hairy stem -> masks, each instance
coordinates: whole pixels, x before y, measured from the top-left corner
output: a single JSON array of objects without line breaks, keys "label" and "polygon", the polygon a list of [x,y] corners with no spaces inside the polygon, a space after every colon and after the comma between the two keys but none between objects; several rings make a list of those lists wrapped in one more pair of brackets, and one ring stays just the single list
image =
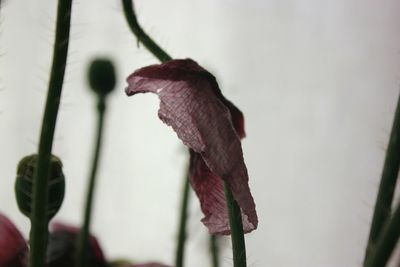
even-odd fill
[{"label": "hairy stem", "polygon": [[65,71],[68,51],[71,13],[72,0],[59,0],[58,4],[55,41],[53,55],[52,67],[42,125],[38,151],[38,158],[33,180],[33,197],[31,221],[30,244],[30,267],[41,267],[45,266],[45,257],[47,244],[48,234],[47,197],[48,176],[49,170],[51,153],[56,122],[57,118]]},{"label": "hairy stem", "polygon": [[104,116],[106,108],[105,97],[98,97],[97,111],[98,115],[97,124],[97,129],[94,150],[92,165],[87,191],[85,208],[84,215],[84,220],[81,229],[78,247],[78,251],[77,264],[78,267],[84,267],[88,265],[88,249],[89,245],[88,243],[90,231],[91,213],[93,204],[93,200],[97,174],[99,159],[100,155],[104,124]]},{"label": "hairy stem", "polygon": [[[163,62],[173,59],[155,42],[154,42],[138,23],[132,0],[122,0],[123,8],[126,19],[130,28],[135,36],[137,37],[138,41],[142,43],[159,61]],[[189,183],[188,174],[185,177],[184,185],[182,193],[182,198],[180,214],[180,219],[178,231],[178,241],[176,250],[175,263],[175,267],[182,267],[184,260],[184,253],[186,241],[186,234],[187,212],[187,208],[189,197]]]},{"label": "hairy stem", "polygon": [[122,0],[123,8],[126,19],[130,28],[139,41],[155,56],[162,62],[164,62],[172,59],[157,43],[152,40],[149,36],[142,28],[139,24],[135,13],[132,0]]},{"label": "hairy stem", "polygon": [[390,138],[387,150],[380,184],[373,216],[364,262],[368,258],[369,254],[374,250],[377,241],[382,231],[383,226],[390,216],[395,187],[399,171],[400,157],[400,98],[399,98],[396,109]]},{"label": "hairy stem", "polygon": [[390,219],[386,221],[385,225],[382,229],[376,245],[373,251],[372,250],[363,267],[373,267],[386,266],[387,263],[395,247],[400,235],[400,205],[398,205],[395,211]]},{"label": "hairy stem", "polygon": [[240,208],[236,201],[235,201],[231,191],[227,183],[225,181],[225,193],[228,209],[231,232],[233,259],[234,267],[247,267],[246,260],[246,252],[244,234],[242,221],[241,212]]}]

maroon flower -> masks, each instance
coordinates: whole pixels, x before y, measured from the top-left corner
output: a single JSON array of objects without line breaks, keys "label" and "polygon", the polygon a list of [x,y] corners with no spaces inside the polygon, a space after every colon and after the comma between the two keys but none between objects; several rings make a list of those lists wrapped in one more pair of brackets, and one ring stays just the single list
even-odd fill
[{"label": "maroon flower", "polygon": [[28,247],[26,242],[22,235],[15,226],[8,218],[1,214],[0,215],[0,267],[23,267],[27,266]]},{"label": "maroon flower", "polygon": [[129,96],[139,93],[151,92],[157,94],[160,100],[160,108],[157,115],[163,122],[172,127],[184,144],[190,148],[191,159],[190,163],[190,182],[200,200],[202,210],[205,216],[202,220],[211,233],[229,234],[230,230],[227,209],[222,180],[226,181],[241,209],[242,213],[244,231],[249,232],[257,228],[258,221],[254,202],[248,184],[248,176],[243,157],[240,139],[245,133],[242,113],[230,102],[223,97],[214,76],[190,59],[172,60],[162,64],[145,67],[136,71],[127,78],[128,86],[125,91]]},{"label": "maroon flower", "polygon": [[[50,233],[48,246],[46,259],[47,263],[47,267],[70,267],[75,265],[76,259],[77,245],[79,236],[80,228],[67,225],[59,223],[53,223],[51,227],[51,233]],[[88,267],[106,267],[106,262],[103,253],[97,240],[94,236],[90,235],[89,239],[88,262]]]},{"label": "maroon flower", "polygon": [[130,265],[124,265],[119,267],[171,267],[169,266],[157,263],[148,263],[146,264]]},{"label": "maroon flower", "polygon": [[[46,267],[70,267],[75,265],[76,244],[78,239],[79,232],[79,228],[73,227],[58,223],[52,225],[52,231],[50,232],[46,258]],[[10,220],[0,213],[0,267],[28,267],[28,245],[22,235]],[[88,253],[89,263],[88,267],[106,267],[106,262],[97,240],[92,236],[90,236],[90,248]]]}]

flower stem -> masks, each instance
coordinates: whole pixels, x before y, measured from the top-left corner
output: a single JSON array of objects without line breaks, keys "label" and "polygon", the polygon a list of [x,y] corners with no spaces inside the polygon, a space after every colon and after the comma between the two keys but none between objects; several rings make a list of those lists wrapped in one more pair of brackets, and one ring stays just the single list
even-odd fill
[{"label": "flower stem", "polygon": [[182,196],[181,209],[178,232],[178,241],[176,251],[175,267],[180,267],[184,266],[184,253],[185,249],[186,233],[186,226],[188,214],[188,210],[189,190],[189,182],[188,175],[186,175],[182,192]]},{"label": "flower stem", "polygon": [[246,252],[244,234],[242,221],[241,212],[240,208],[236,201],[235,201],[231,191],[227,183],[225,181],[225,193],[228,209],[231,232],[233,259],[234,267],[247,267],[246,260]]},{"label": "flower stem", "polygon": [[219,251],[217,239],[218,237],[215,235],[210,235],[210,251],[212,258],[212,267],[219,267]]},{"label": "flower stem", "polygon": [[38,151],[38,158],[33,180],[33,201],[31,221],[30,244],[30,267],[41,267],[45,266],[45,258],[48,234],[48,218],[46,213],[48,196],[47,191],[49,170],[53,140],[62,89],[68,51],[71,13],[72,0],[59,0],[57,14],[56,31],[52,66],[46,103],[44,113]]},{"label": "flower stem", "polygon": [[80,234],[78,249],[77,266],[82,267],[87,266],[87,261],[88,249],[89,232],[91,218],[91,214],[93,203],[93,199],[96,180],[96,176],[98,168],[98,165],[101,148],[103,128],[104,128],[104,116],[106,108],[106,102],[104,96],[98,97],[97,111],[98,115],[97,126],[96,138],[93,157],[92,165],[89,182],[87,190],[86,201],[84,215],[84,219]]},{"label": "flower stem", "polygon": [[134,9],[132,0],[122,0],[123,8],[126,19],[130,28],[139,41],[155,56],[162,62],[164,62],[172,59],[158,44],[151,39],[138,23],[136,15]]},{"label": "flower stem", "polygon": [[364,262],[372,252],[381,233],[384,225],[390,216],[392,203],[399,170],[400,158],[400,98],[399,98],[396,109],[390,138],[387,150],[380,184],[373,216]]},{"label": "flower stem", "polygon": [[[125,16],[129,26],[133,33],[137,38],[138,42],[141,42],[159,61],[164,62],[172,59],[172,57],[165,52],[157,43],[153,41],[150,37],[142,28],[138,23],[132,0],[122,0],[123,8]],[[186,240],[186,234],[187,212],[187,208],[189,197],[189,182],[188,175],[186,175],[185,178],[182,194],[181,210],[180,215],[180,219],[178,231],[178,241],[176,250],[175,265],[177,267],[182,267],[184,260],[184,252]]]},{"label": "flower stem", "polygon": [[399,238],[400,234],[400,205],[398,205],[391,218],[391,219],[387,220],[384,227],[382,228],[381,233],[378,239],[375,247],[373,251],[371,251],[369,256],[364,263],[364,267],[368,267],[385,266],[389,259],[392,253]]}]

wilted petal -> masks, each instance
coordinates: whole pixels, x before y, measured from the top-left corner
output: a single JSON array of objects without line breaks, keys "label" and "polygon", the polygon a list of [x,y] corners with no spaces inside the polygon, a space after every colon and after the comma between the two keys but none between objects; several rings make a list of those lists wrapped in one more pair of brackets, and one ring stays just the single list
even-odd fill
[{"label": "wilted petal", "polygon": [[28,247],[26,242],[22,235],[10,220],[6,217],[0,213],[0,267],[22,267],[27,266]]},{"label": "wilted petal", "polygon": [[[49,241],[47,251],[47,267],[70,267],[75,265],[76,259],[77,244],[79,236],[79,228],[57,223],[52,224],[52,229],[49,236]],[[91,235],[89,239],[90,243],[90,248],[88,252],[88,267],[106,267],[106,262],[103,253],[96,238]]]},{"label": "wilted petal", "polygon": [[223,182],[220,177],[213,174],[205,164],[200,154],[196,153],[191,150],[190,153],[190,182],[200,201],[201,208],[205,216],[202,221],[207,227],[211,233],[217,233],[226,234],[230,232],[226,200],[224,192]]},{"label": "wilted petal", "polygon": [[[158,94],[160,101],[160,108],[158,114],[161,120],[172,127],[184,144],[195,152],[200,154],[206,165],[212,172],[211,178],[221,177],[228,183],[235,199],[241,208],[243,215],[243,220],[246,233],[257,227],[258,221],[255,209],[255,205],[248,186],[248,176],[246,167],[244,163],[239,136],[244,136],[243,121],[241,113],[234,105],[223,97],[214,77],[191,59],[185,60],[173,60],[160,65],[149,66],[138,70],[128,77],[127,81],[129,85],[125,92],[129,95],[150,92]],[[202,203],[203,210],[211,212],[223,210],[226,214],[226,207],[220,204],[226,202],[220,198],[223,193],[222,183],[218,183],[206,176],[202,185],[203,190],[200,195],[207,195],[207,192],[213,192],[212,198],[219,198],[222,203],[209,201]],[[210,222],[208,224],[210,232],[228,234],[230,229],[224,214],[222,218],[215,217],[209,217]],[[197,172],[200,179],[203,174]],[[199,195],[201,201],[206,200]],[[213,186],[217,186],[216,190]]]}]

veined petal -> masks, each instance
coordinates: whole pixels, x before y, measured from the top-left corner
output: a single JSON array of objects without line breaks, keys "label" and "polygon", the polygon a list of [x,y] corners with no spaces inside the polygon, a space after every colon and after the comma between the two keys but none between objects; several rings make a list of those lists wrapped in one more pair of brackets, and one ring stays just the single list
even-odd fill
[{"label": "veined petal", "polygon": [[28,248],[27,243],[21,234],[15,226],[8,218],[1,214],[0,215],[0,267],[23,267],[27,266],[27,262]]},{"label": "veined petal", "polygon": [[[158,65],[149,66],[138,70],[128,77],[128,87],[125,92],[129,95],[150,92],[157,94],[160,100],[160,107],[158,114],[163,122],[172,127],[184,144],[195,152],[200,154],[205,164],[211,172],[204,176],[199,170],[193,170],[197,177],[192,179],[192,186],[194,180],[204,179],[199,187],[203,189],[199,195],[200,201],[204,201],[206,194],[213,192],[212,197],[220,199],[218,203],[207,200],[207,204],[202,203],[203,210],[214,211],[226,210],[221,203],[225,202],[220,196],[223,192],[222,183],[213,182],[219,177],[225,180],[230,188],[243,213],[244,230],[248,232],[256,228],[258,223],[254,202],[248,184],[248,176],[246,167],[244,162],[240,140],[240,136],[244,136],[243,118],[241,112],[230,102],[223,97],[214,76],[201,67],[191,59],[184,60],[174,60]],[[209,232],[216,233],[229,234],[229,225],[226,218],[214,219],[216,215],[208,218]],[[205,169],[204,166],[196,167],[192,163],[192,169]],[[198,158],[194,162],[201,162]]]},{"label": "veined petal", "polygon": [[192,187],[199,199],[202,211],[205,216],[202,221],[212,234],[218,233],[225,234],[229,234],[230,230],[229,225],[229,220],[225,195],[224,192],[223,182],[221,178],[212,173],[205,163],[200,154],[196,153],[192,150],[190,150],[190,169],[189,178]]}]

